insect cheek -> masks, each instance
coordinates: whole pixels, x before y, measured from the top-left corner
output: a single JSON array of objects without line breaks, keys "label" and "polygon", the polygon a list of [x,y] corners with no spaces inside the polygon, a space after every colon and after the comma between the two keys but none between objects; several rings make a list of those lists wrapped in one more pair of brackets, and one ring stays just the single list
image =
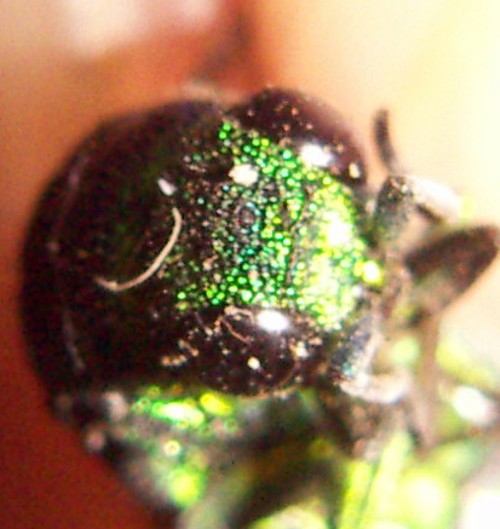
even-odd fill
[{"label": "insect cheek", "polygon": [[243,309],[231,305],[221,309],[200,312],[200,320],[203,324],[197,331],[191,332],[188,340],[191,353],[195,355],[195,361],[201,380],[211,387],[222,391],[240,394],[258,394],[286,386],[292,378],[298,365],[297,358],[293,351],[297,346],[299,330],[295,328],[291,320],[286,314],[279,310],[251,307]]}]

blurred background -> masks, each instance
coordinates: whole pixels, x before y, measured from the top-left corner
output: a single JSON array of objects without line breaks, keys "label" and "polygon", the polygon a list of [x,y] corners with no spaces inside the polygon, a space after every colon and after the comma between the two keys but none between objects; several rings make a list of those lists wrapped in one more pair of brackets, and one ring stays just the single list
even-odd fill
[{"label": "blurred background", "polygon": [[[5,529],[49,528],[54,529],[141,529],[153,526],[148,515],[105,466],[82,453],[74,434],[52,420],[44,405],[44,396],[27,362],[17,310],[19,279],[18,258],[29,216],[44,185],[72,145],[105,117],[182,96],[193,79],[207,74],[220,90],[243,93],[271,84],[300,88],[324,99],[341,111],[365,137],[376,184],[383,178],[369,144],[371,117],[381,105],[391,110],[394,133],[404,160],[415,172],[448,183],[470,197],[479,219],[500,224],[500,170],[498,166],[500,109],[500,3],[495,0],[380,0],[373,2],[358,0],[128,0],[0,0],[0,329],[0,525]],[[483,355],[490,355],[500,365],[498,309],[500,294],[500,269],[497,265],[470,296],[450,312],[449,319]],[[467,520],[485,509],[479,501],[467,511],[463,527],[470,529]],[[481,529],[497,527],[498,518],[481,520]],[[500,503],[500,497],[493,495],[488,502]]]}]

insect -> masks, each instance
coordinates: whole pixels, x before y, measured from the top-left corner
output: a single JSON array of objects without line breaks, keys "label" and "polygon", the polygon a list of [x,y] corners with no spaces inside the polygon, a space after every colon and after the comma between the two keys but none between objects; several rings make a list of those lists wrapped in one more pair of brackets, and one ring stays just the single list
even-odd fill
[{"label": "insect", "polygon": [[[378,523],[399,523],[398,527],[420,527],[398,500],[386,507],[391,488],[402,489],[407,476],[424,469],[413,447],[427,445],[428,461],[444,450],[462,449],[475,441],[469,432],[492,429],[498,422],[497,382],[489,371],[478,376],[449,366],[455,348],[441,345],[442,359],[434,360],[441,312],[475,282],[497,255],[499,234],[495,227],[461,225],[459,199],[442,185],[409,175],[400,165],[390,141],[386,113],[379,114],[375,126],[377,144],[389,174],[378,193],[370,189],[362,148],[350,128],[330,107],[292,90],[267,89],[238,104],[228,105],[204,100],[178,102],[108,122],[83,142],[50,186],[40,204],[24,252],[23,312],[35,362],[58,415],[79,427],[87,448],[106,457],[145,500],[167,517],[174,516],[178,528],[199,529],[369,528]],[[480,426],[460,415],[451,394],[463,386],[475,388],[489,414]],[[443,529],[452,523],[451,506],[439,505],[432,527]],[[437,432],[433,420],[438,413],[453,417],[452,433]],[[448,471],[450,491],[464,470]],[[406,363],[404,349],[415,351],[413,362]],[[447,394],[438,389],[440,379],[446,379]]]}]

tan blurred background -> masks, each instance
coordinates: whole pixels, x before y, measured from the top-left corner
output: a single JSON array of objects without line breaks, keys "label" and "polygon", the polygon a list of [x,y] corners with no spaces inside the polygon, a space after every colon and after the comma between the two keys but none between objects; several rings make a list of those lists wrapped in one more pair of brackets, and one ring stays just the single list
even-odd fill
[{"label": "tan blurred background", "polygon": [[[112,529],[147,528],[153,525],[141,506],[129,497],[121,484],[99,462],[83,454],[73,434],[52,420],[43,404],[43,394],[29,368],[17,314],[16,300],[19,284],[18,257],[30,212],[47,179],[70,147],[106,115],[159,102],[182,93],[182,88],[223,48],[234,58],[224,69],[215,69],[216,80],[223,89],[246,91],[269,83],[302,88],[327,100],[343,112],[368,139],[371,115],[382,105],[390,108],[400,150],[414,171],[450,184],[472,198],[480,218],[500,224],[499,130],[500,118],[500,3],[495,0],[365,0],[239,0],[26,0],[19,2],[0,0],[0,283],[1,290],[0,413],[0,526],[5,529]],[[497,313],[500,295],[500,269],[498,265],[483,282],[449,317],[481,351],[499,359],[500,329]]]}]

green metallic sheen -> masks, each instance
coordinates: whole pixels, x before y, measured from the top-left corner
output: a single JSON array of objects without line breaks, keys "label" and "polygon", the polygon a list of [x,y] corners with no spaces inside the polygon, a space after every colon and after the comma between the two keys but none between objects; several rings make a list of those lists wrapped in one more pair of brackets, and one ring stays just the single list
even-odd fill
[{"label": "green metallic sheen", "polygon": [[[339,330],[345,320],[354,314],[363,288],[379,288],[383,281],[382,266],[371,257],[361,220],[363,216],[350,188],[322,169],[304,163],[296,153],[251,130],[244,130],[236,123],[224,121],[218,133],[220,147],[219,152],[199,153],[194,160],[211,159],[215,156],[229,156],[234,165],[228,174],[248,173],[249,183],[241,183],[235,175],[234,182],[223,185],[209,201],[199,196],[197,203],[206,209],[208,218],[213,210],[219,212],[212,236],[214,256],[201,265],[193,257],[182,264],[191,274],[183,274],[178,281],[177,308],[181,311],[205,306],[232,305],[243,307],[253,305],[268,308],[294,309],[309,315],[324,331]],[[236,206],[246,220],[235,239],[233,212]],[[164,273],[168,280],[171,273],[167,267]],[[198,283],[190,281],[197,276]]]},{"label": "green metallic sheen", "polygon": [[[499,230],[488,226],[457,228],[447,220],[455,201],[446,190],[403,172],[391,144],[386,113],[376,119],[374,133],[388,175],[378,192],[370,186],[364,156],[353,132],[337,113],[306,95],[282,89],[267,89],[234,106],[210,101],[180,101],[109,122],[86,139],[54,180],[40,204],[25,247],[22,310],[34,358],[56,414],[78,427],[88,449],[105,457],[162,521],[167,514],[177,529],[451,529],[456,523],[464,484],[483,461],[498,421],[498,376],[474,361],[456,343],[437,343],[441,313],[485,271],[498,253]],[[415,213],[422,217],[411,227]]]},{"label": "green metallic sheen", "polygon": [[[484,461],[488,447],[485,441],[466,436],[472,424],[454,407],[451,394],[441,399],[438,409],[441,442],[427,453],[415,451],[414,441],[407,429],[397,429],[392,433],[377,457],[371,459],[348,456],[339,446],[335,431],[318,431],[318,421],[324,411],[321,403],[313,392],[304,390],[290,400],[274,396],[257,399],[226,395],[198,386],[175,384],[167,389],[152,385],[139,390],[130,406],[130,413],[117,429],[123,441],[147,453],[145,472],[154,483],[155,493],[167,503],[181,510],[180,527],[184,529],[217,529],[232,524],[240,509],[245,509],[260,496],[273,498],[266,515],[259,506],[259,517],[248,524],[248,529],[287,529],[304,527],[315,529],[448,529],[454,527],[459,509],[459,492],[463,483]],[[499,381],[491,370],[479,369],[458,341],[451,340],[440,347],[438,357],[441,368],[452,375],[451,360],[459,357],[462,368],[459,386],[475,385],[489,392]],[[408,365],[418,360],[418,348],[415,340],[400,340],[390,352],[396,364]]]}]

